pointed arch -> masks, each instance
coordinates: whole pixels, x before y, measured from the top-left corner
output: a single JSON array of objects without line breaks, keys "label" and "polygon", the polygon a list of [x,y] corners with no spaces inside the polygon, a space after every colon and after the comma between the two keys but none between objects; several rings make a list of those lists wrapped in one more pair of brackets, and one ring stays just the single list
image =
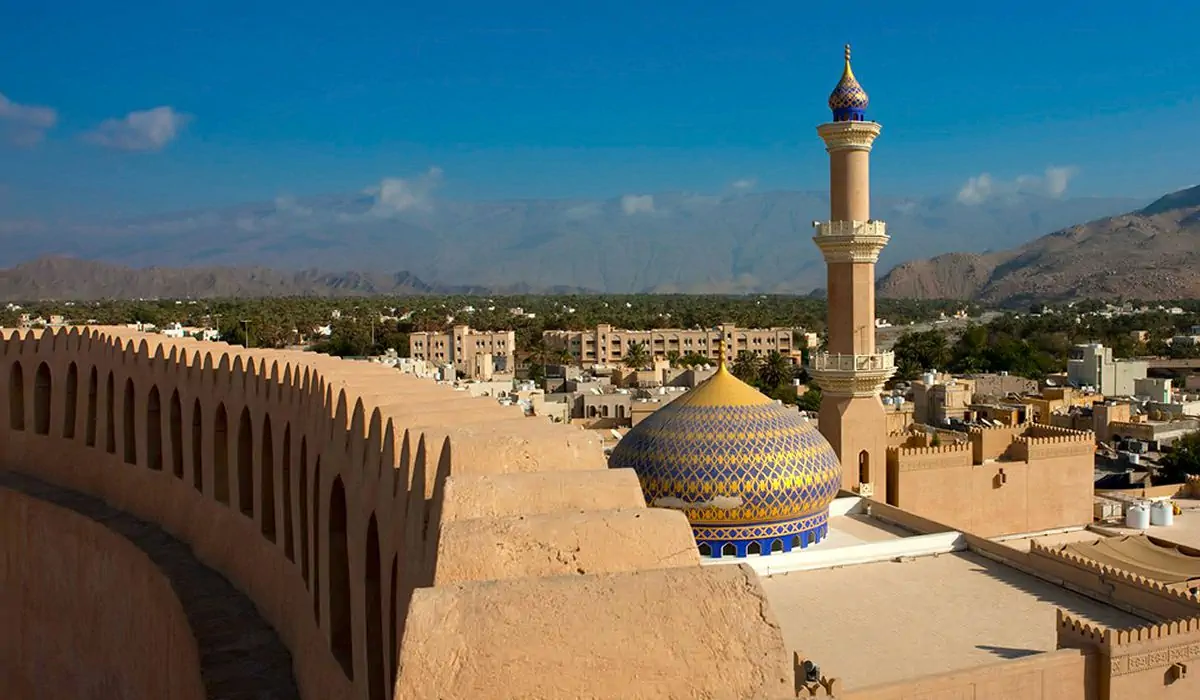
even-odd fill
[{"label": "pointed arch", "polygon": [[132,378],[127,378],[124,385],[123,398],[123,442],[124,462],[133,465],[137,465],[137,454],[135,413],[135,388]]},{"label": "pointed arch", "polygon": [[147,399],[146,416],[146,434],[147,438],[146,455],[146,464],[149,469],[157,471],[163,471],[163,457],[162,420],[159,389],[155,384],[151,389]]},{"label": "pointed arch", "polygon": [[372,513],[368,525],[365,558],[365,608],[368,696],[369,700],[385,700],[386,683],[383,650],[383,616],[380,544],[376,514]]},{"label": "pointed arch", "polygon": [[321,458],[319,453],[315,458],[312,485],[311,483],[312,531],[311,588],[313,596],[315,618],[319,626],[321,618],[321,605],[320,544],[321,540],[320,515],[320,492]]},{"label": "pointed arch", "polygon": [[51,403],[53,392],[53,384],[51,372],[47,363],[41,362],[35,372],[34,393],[34,433],[42,435],[49,435],[51,418]]},{"label": "pointed arch", "polygon": [[244,406],[239,419],[237,437],[237,460],[236,465],[238,484],[238,505],[240,512],[253,520],[254,514],[253,466],[253,445],[252,424],[248,407]]},{"label": "pointed arch", "polygon": [[79,385],[78,368],[76,362],[71,362],[68,367],[67,381],[64,399],[63,438],[68,439],[74,439],[75,437]]},{"label": "pointed arch", "polygon": [[389,650],[387,660],[387,679],[389,688],[393,688],[395,684],[398,647],[398,637],[397,620],[399,613],[397,609],[398,597],[398,555],[393,554],[390,571],[391,575],[390,581],[389,606],[387,611]]},{"label": "pointed arch", "polygon": [[89,447],[96,446],[98,414],[98,373],[97,368],[93,366],[89,373],[85,434],[85,444]]},{"label": "pointed arch", "polygon": [[309,521],[310,510],[308,480],[308,461],[307,438],[302,435],[300,445],[300,460],[298,466],[299,472],[298,477],[299,481],[298,488],[300,551],[301,574],[307,588],[310,582],[309,565],[310,558],[309,545],[310,540]]},{"label": "pointed arch", "polygon": [[331,484],[331,490],[328,523],[328,576],[329,586],[328,597],[331,647],[335,657],[350,680],[354,681],[354,645],[352,623],[347,524],[347,508],[345,492],[341,477],[337,475]]},{"label": "pointed arch", "polygon": [[106,451],[110,454],[116,454],[115,415],[115,382],[113,372],[109,371],[107,376],[105,390],[106,397],[105,398],[106,424],[105,445]]},{"label": "pointed arch", "polygon": [[295,562],[293,522],[292,477],[291,450],[291,432],[290,423],[286,423],[284,431],[282,448],[281,473],[281,485],[282,493],[281,502],[283,514],[283,541],[285,553],[289,560]]},{"label": "pointed arch", "polygon": [[228,418],[226,409],[223,402],[218,404],[214,422],[213,435],[213,475],[214,481],[213,488],[215,499],[226,505],[230,505],[229,490],[229,457]]},{"label": "pointed arch", "polygon": [[264,415],[261,438],[260,463],[260,478],[261,500],[259,515],[261,519],[261,533],[271,542],[276,542],[275,482],[274,446],[270,414]]},{"label": "pointed arch", "polygon": [[182,407],[178,390],[174,390],[170,400],[168,421],[169,427],[169,437],[171,445],[171,456],[172,472],[175,477],[182,479],[184,475],[184,451],[182,429]]},{"label": "pointed arch", "polygon": [[203,477],[203,410],[198,398],[193,401],[192,412],[192,433],[191,438],[192,466],[193,472],[192,476],[193,486],[197,492],[203,493],[204,488]]},{"label": "pointed arch", "polygon": [[24,378],[22,364],[18,361],[13,363],[10,369],[9,386],[9,407],[10,429],[17,431],[25,431],[25,407]]}]

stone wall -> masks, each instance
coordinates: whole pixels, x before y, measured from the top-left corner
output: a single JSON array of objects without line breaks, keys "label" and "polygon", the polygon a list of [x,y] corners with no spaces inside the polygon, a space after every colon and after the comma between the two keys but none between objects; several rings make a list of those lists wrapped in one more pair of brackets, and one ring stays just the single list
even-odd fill
[{"label": "stone wall", "polygon": [[5,488],[0,488],[0,611],[3,629],[0,638],[0,686],[8,700],[40,700],[44,698],[177,698],[181,700],[204,700],[207,696],[201,678],[197,644],[184,611],[168,580],[145,554],[122,537],[86,517]]},{"label": "stone wall", "polygon": [[[105,499],[116,508],[158,524],[254,600],[290,651],[303,698],[424,698],[431,681],[441,697],[485,697],[475,691],[503,679],[508,697],[559,698],[561,688],[587,688],[594,698],[756,697],[776,695],[793,684],[783,640],[753,573],[740,567],[701,568],[684,520],[647,510],[632,475],[614,477],[594,437],[376,365],[299,352],[257,350],[101,328],[5,334],[0,360],[0,466]],[[681,591],[714,596],[712,615],[696,615],[697,605],[663,605]],[[449,609],[463,612],[458,636],[431,621]],[[719,640],[718,659],[696,640]]]}]

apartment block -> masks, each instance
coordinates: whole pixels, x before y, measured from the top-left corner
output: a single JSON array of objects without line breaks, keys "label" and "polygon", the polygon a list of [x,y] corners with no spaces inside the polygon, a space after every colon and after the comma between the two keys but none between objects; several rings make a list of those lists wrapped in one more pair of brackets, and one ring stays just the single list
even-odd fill
[{"label": "apartment block", "polygon": [[544,338],[549,347],[568,350],[580,365],[586,367],[621,363],[630,346],[634,344],[644,345],[650,358],[664,358],[674,353],[681,357],[695,353],[714,362],[718,359],[719,345],[724,340],[726,359],[732,362],[741,352],[748,351],[762,356],[775,350],[799,363],[800,347],[795,341],[797,334],[804,336],[810,347],[816,347],[816,335],[797,328],[743,329],[727,323],[710,330],[657,329],[645,331],[619,329],[607,324],[599,324],[596,328],[582,331],[545,331]]},{"label": "apartment block", "polygon": [[457,372],[468,378],[488,380],[495,373],[511,372],[516,367],[514,354],[516,343],[514,331],[476,331],[465,325],[455,325],[449,333],[416,332],[410,335],[410,357],[440,365],[452,365]]},{"label": "apartment block", "polygon": [[1134,380],[1146,378],[1148,366],[1146,361],[1113,359],[1112,349],[1097,343],[1076,345],[1071,351],[1068,362],[1068,382],[1077,387],[1092,387],[1098,392],[1107,396],[1130,396],[1134,394]]}]

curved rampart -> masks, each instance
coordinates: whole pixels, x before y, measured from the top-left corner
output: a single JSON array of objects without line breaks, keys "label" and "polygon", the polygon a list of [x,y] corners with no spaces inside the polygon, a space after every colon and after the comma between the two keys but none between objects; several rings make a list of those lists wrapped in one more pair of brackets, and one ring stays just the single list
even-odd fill
[{"label": "curved rampart", "polygon": [[[264,351],[101,328],[6,335],[0,359],[0,383],[9,399],[0,403],[0,466],[103,498],[115,507],[159,524],[252,598],[290,650],[301,695],[313,699],[418,697],[435,677],[440,698],[470,697],[503,670],[507,696],[559,698],[549,677],[571,678],[563,687],[596,689],[593,697],[745,697],[779,693],[792,685],[782,638],[751,570],[702,570],[683,519],[648,513],[634,479],[608,471],[599,444],[583,431],[524,417],[518,407],[506,408],[375,365],[302,352]],[[445,626],[423,624],[445,608],[487,615],[519,599],[522,614],[505,617],[505,627],[462,619],[464,634],[447,639]],[[693,607],[661,605],[681,589],[720,595],[719,613],[693,620]],[[717,658],[699,641],[726,639]],[[603,648],[606,663],[578,663]],[[545,631],[558,629],[552,650]]]},{"label": "curved rampart", "polygon": [[4,621],[0,641],[0,686],[10,700],[35,700],[41,698],[176,698],[180,700],[206,700],[197,645],[187,618],[168,580],[144,553],[125,539],[85,516],[0,486],[0,549],[6,556],[0,558],[0,617]]}]

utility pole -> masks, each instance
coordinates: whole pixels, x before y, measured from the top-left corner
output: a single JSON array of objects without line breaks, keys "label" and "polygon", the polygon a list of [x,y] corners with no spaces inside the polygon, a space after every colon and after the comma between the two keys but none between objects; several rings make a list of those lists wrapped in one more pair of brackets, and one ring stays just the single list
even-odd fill
[{"label": "utility pole", "polygon": [[251,343],[248,328],[251,321],[244,319],[241,322],[243,328],[244,340],[244,345],[248,350],[251,346]]}]

